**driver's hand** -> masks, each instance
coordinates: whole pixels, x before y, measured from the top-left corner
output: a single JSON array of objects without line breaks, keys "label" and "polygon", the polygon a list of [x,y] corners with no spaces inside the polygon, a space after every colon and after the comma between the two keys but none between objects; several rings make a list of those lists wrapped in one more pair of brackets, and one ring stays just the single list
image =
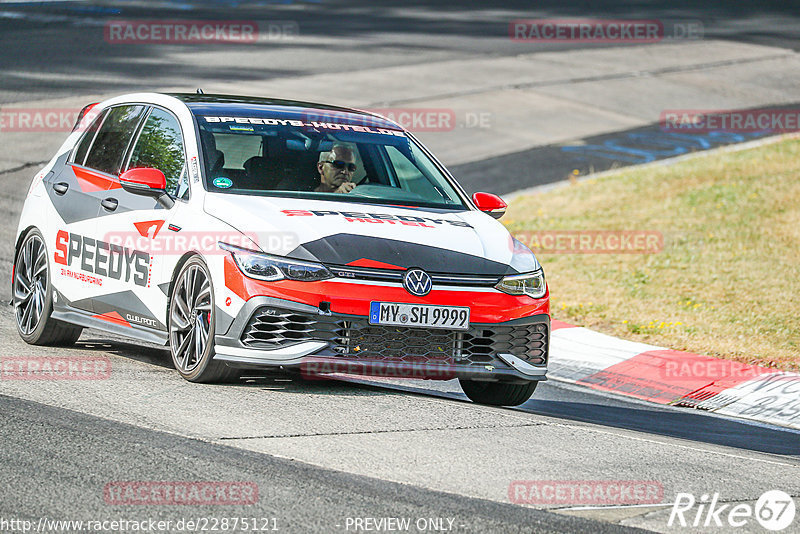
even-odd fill
[{"label": "driver's hand", "polygon": [[356,186],[356,184],[352,182],[344,182],[333,192],[338,193],[348,193],[353,190]]}]

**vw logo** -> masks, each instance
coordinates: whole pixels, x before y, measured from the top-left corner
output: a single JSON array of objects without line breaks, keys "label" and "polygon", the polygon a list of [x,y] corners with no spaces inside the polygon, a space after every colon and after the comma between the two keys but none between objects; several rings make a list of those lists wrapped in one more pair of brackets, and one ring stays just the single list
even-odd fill
[{"label": "vw logo", "polygon": [[403,278],[403,287],[411,294],[417,296],[425,296],[432,290],[432,281],[430,276],[424,271],[420,269],[410,269],[405,274]]}]

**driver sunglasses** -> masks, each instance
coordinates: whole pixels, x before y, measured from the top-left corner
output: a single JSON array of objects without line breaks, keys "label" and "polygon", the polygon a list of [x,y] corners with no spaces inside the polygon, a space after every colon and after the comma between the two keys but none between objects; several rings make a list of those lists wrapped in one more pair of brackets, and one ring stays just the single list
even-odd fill
[{"label": "driver sunglasses", "polygon": [[324,161],[333,165],[336,169],[341,170],[346,168],[350,172],[355,172],[358,166],[354,163],[349,163],[341,160],[337,160],[329,161]]}]

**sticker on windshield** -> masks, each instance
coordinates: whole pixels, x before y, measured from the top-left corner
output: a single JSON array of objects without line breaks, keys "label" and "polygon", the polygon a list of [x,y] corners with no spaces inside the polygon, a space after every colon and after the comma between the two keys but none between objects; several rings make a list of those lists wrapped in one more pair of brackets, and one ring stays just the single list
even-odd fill
[{"label": "sticker on windshield", "polygon": [[223,177],[218,177],[213,180],[213,185],[218,188],[228,188],[232,187],[233,183],[229,178]]},{"label": "sticker on windshield", "polygon": [[254,128],[245,126],[238,126],[232,125],[228,128],[232,131],[254,132]]},{"label": "sticker on windshield", "polygon": [[240,117],[202,116],[207,123],[221,123],[219,124],[234,123],[228,126],[232,131],[236,125],[275,125],[310,128],[327,130],[348,131],[372,134],[387,135],[405,137],[405,132],[398,130],[340,122],[307,121],[291,119]]}]

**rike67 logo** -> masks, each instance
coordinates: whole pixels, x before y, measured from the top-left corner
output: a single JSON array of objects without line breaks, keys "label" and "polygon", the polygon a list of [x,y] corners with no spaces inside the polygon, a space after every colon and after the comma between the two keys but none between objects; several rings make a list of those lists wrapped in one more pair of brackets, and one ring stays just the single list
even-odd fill
[{"label": "rike67 logo", "polygon": [[777,490],[770,490],[761,495],[754,506],[747,503],[731,504],[720,504],[719,499],[719,493],[714,493],[710,498],[708,494],[703,494],[698,501],[691,493],[678,493],[667,523],[667,527],[742,527],[752,524],[753,518],[765,529],[772,531],[781,531],[793,524],[796,512],[796,506],[792,497],[783,491]]}]

